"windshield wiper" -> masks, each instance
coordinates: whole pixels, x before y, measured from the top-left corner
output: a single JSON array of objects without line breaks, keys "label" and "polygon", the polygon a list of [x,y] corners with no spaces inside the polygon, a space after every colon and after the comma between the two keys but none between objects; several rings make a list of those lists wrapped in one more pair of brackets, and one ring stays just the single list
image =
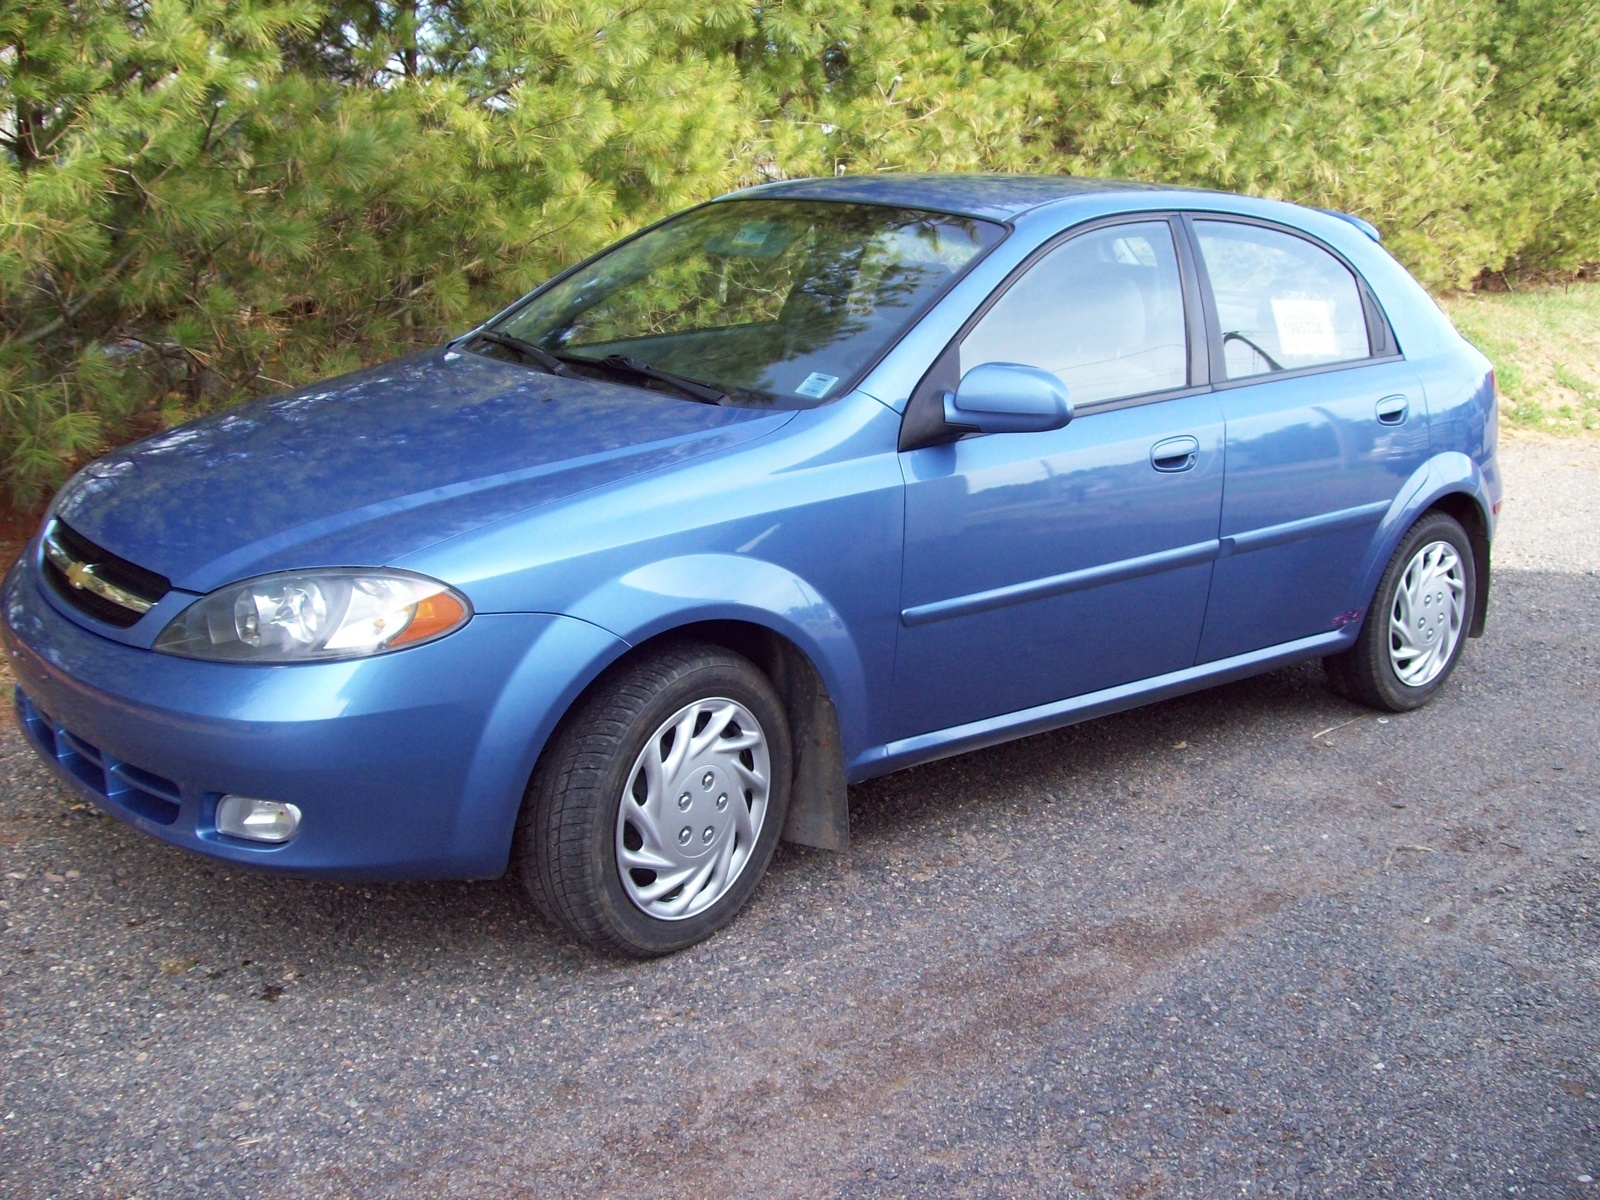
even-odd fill
[{"label": "windshield wiper", "polygon": [[508,349],[524,360],[528,361],[553,374],[560,376],[573,376],[573,372],[560,358],[529,341],[493,330],[483,330],[476,333],[475,338]]},{"label": "windshield wiper", "polygon": [[624,354],[609,354],[600,360],[573,354],[562,354],[559,361],[607,368],[642,378],[667,384],[689,398],[703,403],[718,405],[726,403],[729,397],[717,388],[661,369]]}]

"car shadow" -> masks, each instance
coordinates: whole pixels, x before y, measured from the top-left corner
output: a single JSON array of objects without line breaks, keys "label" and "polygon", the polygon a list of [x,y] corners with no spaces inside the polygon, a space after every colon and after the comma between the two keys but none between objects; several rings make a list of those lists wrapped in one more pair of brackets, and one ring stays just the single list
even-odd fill
[{"label": "car shadow", "polygon": [[[1001,811],[1006,805],[1042,800],[1071,804],[1084,793],[1128,777],[1196,763],[1227,753],[1263,726],[1306,728],[1307,735],[1324,726],[1372,712],[1329,690],[1319,663],[1311,662],[897,772],[850,788],[852,853],[869,853],[879,842],[903,840],[924,824],[939,824],[954,803]],[[821,852],[794,853],[797,848],[785,847],[784,862]]]}]

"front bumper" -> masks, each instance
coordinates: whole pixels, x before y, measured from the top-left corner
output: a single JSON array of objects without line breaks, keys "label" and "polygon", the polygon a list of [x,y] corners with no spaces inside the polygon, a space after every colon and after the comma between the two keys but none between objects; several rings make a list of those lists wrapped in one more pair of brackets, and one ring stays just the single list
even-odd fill
[{"label": "front bumper", "polygon": [[[0,637],[18,686],[17,712],[24,736],[66,782],[100,808],[155,837],[217,858],[294,874],[356,879],[493,877],[505,870],[517,809],[538,752],[560,715],[594,674],[625,647],[616,637],[581,620],[546,614],[476,614],[465,628],[434,643],[364,660],[284,666],[249,666],[182,659],[114,641],[69,620],[46,600],[27,557],[0,586]],[[217,800],[227,792],[290,802],[305,814],[298,835],[282,845],[259,844],[220,836],[213,825]]]}]

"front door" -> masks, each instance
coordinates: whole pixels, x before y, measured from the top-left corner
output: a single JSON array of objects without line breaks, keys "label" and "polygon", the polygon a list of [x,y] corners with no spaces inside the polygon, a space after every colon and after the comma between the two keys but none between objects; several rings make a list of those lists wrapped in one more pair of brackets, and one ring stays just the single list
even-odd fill
[{"label": "front door", "polygon": [[1009,286],[959,344],[959,374],[983,362],[1017,362],[1054,371],[1067,386],[1079,415],[1064,429],[1042,433],[991,434],[907,451],[900,456],[907,485],[902,614],[895,675],[895,737],[933,732],[1190,666],[1195,662],[1217,542],[1223,478],[1223,425],[1216,396],[1192,388],[1188,320],[1172,227],[1164,219],[1106,225],[1072,237],[1044,254]]}]

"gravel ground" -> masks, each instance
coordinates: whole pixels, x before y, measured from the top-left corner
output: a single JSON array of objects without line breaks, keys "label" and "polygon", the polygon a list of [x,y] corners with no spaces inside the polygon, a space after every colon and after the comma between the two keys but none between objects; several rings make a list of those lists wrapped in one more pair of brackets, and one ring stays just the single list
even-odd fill
[{"label": "gravel ground", "polygon": [[1589,573],[1600,572],[1600,438],[1560,438],[1523,433],[1515,438],[1502,438],[1500,457],[1505,477],[1506,501],[1493,559],[1496,569]]},{"label": "gravel ground", "polygon": [[1472,644],[1452,683],[1427,711],[1387,719],[1334,698],[1310,665],[887,778],[853,790],[855,844],[846,855],[785,848],[750,910],[712,942],[663,962],[619,964],[564,945],[532,917],[511,882],[359,888],[246,876],[153,843],[73,802],[6,727],[0,739],[0,1195],[33,1196],[448,1197],[1554,1196],[1600,1198],[1600,763],[1600,611],[1600,443],[1519,439],[1504,445],[1508,490],[1489,636]]}]

